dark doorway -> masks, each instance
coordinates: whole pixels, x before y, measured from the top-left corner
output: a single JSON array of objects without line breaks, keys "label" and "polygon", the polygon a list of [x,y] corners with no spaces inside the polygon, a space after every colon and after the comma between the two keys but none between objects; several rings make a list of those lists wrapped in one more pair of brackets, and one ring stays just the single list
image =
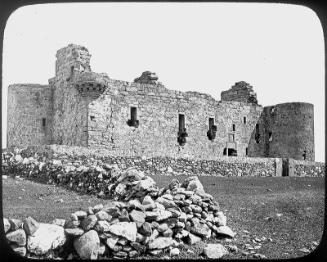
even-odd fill
[{"label": "dark doorway", "polygon": [[282,161],[282,176],[289,176],[289,159],[287,158],[283,158]]}]

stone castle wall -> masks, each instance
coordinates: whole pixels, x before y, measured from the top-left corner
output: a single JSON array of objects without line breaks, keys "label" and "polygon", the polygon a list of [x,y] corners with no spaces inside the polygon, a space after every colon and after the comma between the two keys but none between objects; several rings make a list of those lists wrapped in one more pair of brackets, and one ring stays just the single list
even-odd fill
[{"label": "stone castle wall", "polygon": [[[277,157],[314,160],[313,111],[313,105],[305,103],[288,103],[264,108],[258,104],[255,92],[249,84],[243,81],[237,83],[230,89],[221,93],[222,101],[218,101],[209,95],[196,92],[184,92],[169,90],[161,84],[155,74],[147,71],[133,82],[122,81],[111,79],[104,73],[98,74],[91,71],[90,62],[91,55],[85,47],[71,44],[56,53],[56,75],[49,80],[49,87],[38,90],[40,97],[51,97],[47,106],[46,115],[51,115],[51,125],[46,135],[40,133],[32,119],[38,117],[40,107],[29,98],[33,96],[33,91],[22,100],[19,94],[10,93],[12,103],[10,110],[8,138],[16,142],[24,140],[23,145],[34,144],[61,144],[104,148],[114,155],[126,156],[167,157],[193,157],[204,159],[237,153],[237,156],[266,157]],[[177,140],[181,131],[180,115],[184,116],[187,139]],[[214,121],[215,137],[208,137],[210,117]],[[136,110],[136,121],[132,121],[132,110]],[[15,110],[15,100],[20,100],[20,104]],[[23,92],[27,93],[31,90],[22,86]],[[20,121],[25,116],[27,111],[29,116]],[[24,129],[24,124],[29,127]],[[22,108],[26,103],[26,109]]]},{"label": "stone castle wall", "polygon": [[[262,107],[239,102],[218,102],[208,95],[195,92],[182,92],[170,90],[161,85],[149,85],[113,80],[109,80],[107,89],[104,94],[90,103],[88,120],[89,134],[88,146],[93,147],[102,147],[117,152],[121,155],[128,156],[160,156],[183,157],[194,156],[200,159],[213,156],[218,157],[223,155],[223,151],[227,144],[235,144],[239,156],[246,156],[246,148],[256,122],[261,114]],[[179,114],[184,114],[186,131],[188,135],[184,146],[180,146],[177,140],[179,128]],[[217,127],[216,138],[210,141],[206,133],[209,129],[209,118],[213,118]],[[137,107],[138,127],[129,126],[127,122],[131,117],[131,107]],[[246,117],[246,123],[243,122]]]},{"label": "stone castle wall", "polygon": [[314,161],[315,157],[314,152],[314,112],[313,105],[308,103],[285,103],[269,107],[266,107],[264,111],[265,123],[264,127],[265,129],[265,137],[264,141],[266,145],[267,154],[271,157],[282,157],[286,158],[291,156],[293,159],[303,160],[305,155],[305,160],[309,160]]},{"label": "stone castle wall", "polygon": [[86,48],[74,45],[70,45],[66,48],[63,48],[58,51],[56,55],[57,59],[56,64],[56,76],[48,81],[53,88],[54,92],[53,107],[54,114],[53,121],[53,143],[70,145],[87,146],[88,133],[87,118],[88,115],[87,106],[89,102],[88,98],[83,97],[74,86],[75,79],[80,72],[89,72],[90,68],[89,64],[90,56]]},{"label": "stone castle wall", "polygon": [[14,146],[41,145],[52,143],[51,136],[52,138],[52,129],[53,95],[50,86],[35,84],[15,84],[8,87],[8,102],[7,117],[8,121],[7,128],[7,147]]}]

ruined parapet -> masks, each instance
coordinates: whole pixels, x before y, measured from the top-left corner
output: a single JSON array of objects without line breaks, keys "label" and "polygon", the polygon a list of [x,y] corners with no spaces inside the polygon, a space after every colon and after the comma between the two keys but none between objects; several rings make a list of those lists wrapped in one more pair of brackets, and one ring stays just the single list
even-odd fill
[{"label": "ruined parapet", "polygon": [[68,46],[61,49],[57,51],[56,56],[57,60],[56,61],[56,77],[62,77],[66,80],[71,80],[76,72],[91,72],[90,61],[91,56],[88,51],[88,49],[82,46],[73,44],[69,44]]},{"label": "ruined parapet", "polygon": [[143,72],[141,76],[137,78],[134,79],[134,82],[144,84],[157,84],[158,77],[157,76],[154,72],[146,71],[144,72]]},{"label": "ruined parapet", "polygon": [[240,102],[249,103],[256,105],[258,104],[257,97],[256,93],[253,91],[253,87],[251,85],[244,81],[239,81],[241,82],[236,82],[234,86],[232,86],[229,90],[221,92],[221,100],[224,101],[236,101]]},{"label": "ruined parapet", "polygon": [[92,72],[81,72],[83,73],[78,73],[74,78],[74,85],[75,87],[79,92],[82,96],[88,96],[92,98],[95,98],[102,94],[108,85],[105,79],[108,79],[108,76],[105,74],[99,74]]}]

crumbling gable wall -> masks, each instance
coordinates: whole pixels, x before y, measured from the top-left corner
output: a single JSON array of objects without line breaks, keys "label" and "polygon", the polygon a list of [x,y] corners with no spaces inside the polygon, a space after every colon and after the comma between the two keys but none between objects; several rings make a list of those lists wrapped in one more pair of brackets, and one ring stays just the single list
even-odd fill
[{"label": "crumbling gable wall", "polygon": [[52,104],[53,102],[52,91],[50,87],[46,85],[32,84],[15,84],[8,87],[8,98],[7,102],[8,106],[7,113],[7,147],[13,146],[42,145],[52,143]]}]

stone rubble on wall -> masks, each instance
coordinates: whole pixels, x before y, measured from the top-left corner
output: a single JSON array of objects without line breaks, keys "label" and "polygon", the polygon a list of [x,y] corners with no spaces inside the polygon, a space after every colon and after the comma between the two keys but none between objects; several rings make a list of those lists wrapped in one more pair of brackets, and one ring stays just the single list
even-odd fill
[{"label": "stone rubble on wall", "polygon": [[[234,237],[235,233],[226,225],[226,217],[220,209],[218,203],[214,201],[212,196],[206,193],[203,186],[197,176],[190,176],[181,183],[177,179],[173,179],[165,188],[159,188],[153,179],[142,172],[132,168],[122,171],[117,168],[106,169],[101,166],[96,165],[91,168],[84,165],[65,165],[63,170],[62,159],[53,159],[51,163],[39,162],[32,158],[25,158],[12,154],[10,159],[14,162],[19,161],[25,165],[32,164],[39,170],[48,169],[49,179],[59,176],[57,182],[62,183],[62,181],[75,183],[76,189],[81,188],[87,189],[93,186],[87,172],[110,182],[106,184],[106,193],[110,200],[87,209],[74,212],[67,220],[55,219],[52,224],[40,223],[29,217],[23,220],[11,219],[3,219],[7,240],[15,251],[24,256],[33,257],[51,257],[91,259],[104,258],[133,258],[143,255],[157,255],[163,252],[169,252],[173,256],[179,253],[179,247],[184,244],[193,244],[206,239],[224,237]],[[86,178],[84,186],[79,186],[72,176],[66,176],[73,170],[80,170]],[[221,256],[227,253],[222,249],[218,253],[209,246],[204,253],[209,257]],[[7,157],[11,154],[3,154],[4,163],[10,163]],[[61,169],[53,169],[48,167],[61,167]],[[81,179],[79,183],[83,183]]]},{"label": "stone rubble on wall", "polygon": [[156,84],[158,79],[157,75],[154,72],[146,71],[144,72],[143,72],[141,76],[137,78],[134,79],[134,82],[138,83],[147,84]]}]

